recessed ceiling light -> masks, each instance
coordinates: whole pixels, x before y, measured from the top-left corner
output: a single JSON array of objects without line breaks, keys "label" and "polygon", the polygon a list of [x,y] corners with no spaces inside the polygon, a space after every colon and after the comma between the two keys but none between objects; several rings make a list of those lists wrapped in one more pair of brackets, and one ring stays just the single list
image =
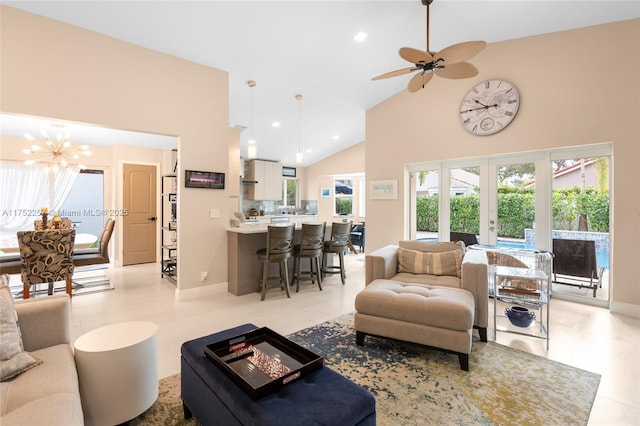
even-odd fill
[{"label": "recessed ceiling light", "polygon": [[362,32],[358,32],[354,37],[354,40],[360,42],[361,42],[367,38],[368,36],[368,34],[361,31]]},{"label": "recessed ceiling light", "polygon": [[280,127],[281,123],[276,121],[272,123],[272,127],[276,128]]},{"label": "recessed ceiling light", "polygon": [[338,135],[334,135],[333,137],[332,135],[332,140],[337,140],[341,137]]}]

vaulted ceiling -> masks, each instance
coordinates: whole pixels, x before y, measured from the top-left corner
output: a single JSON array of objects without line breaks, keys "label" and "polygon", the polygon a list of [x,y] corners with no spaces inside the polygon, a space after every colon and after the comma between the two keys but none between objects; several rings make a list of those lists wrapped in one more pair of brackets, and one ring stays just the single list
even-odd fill
[{"label": "vaulted ceiling", "polygon": [[[371,81],[378,74],[408,66],[398,55],[398,49],[404,46],[426,49],[425,9],[420,0],[290,1],[2,1],[7,5],[87,29],[135,44],[229,72],[230,125],[244,129],[241,134],[241,154],[246,157],[246,144],[251,135],[257,140],[259,158],[281,161],[287,165],[294,165],[299,142],[305,154],[303,166],[312,164],[365,139],[365,111],[405,88],[410,76]],[[483,1],[435,0],[430,8],[430,47],[434,52],[455,43],[472,40],[483,40],[489,43],[627,19],[640,17],[640,1]],[[10,116],[2,115],[3,135],[12,127],[21,134],[28,130],[35,134],[42,123],[34,124],[34,129],[22,129],[26,124],[11,126]],[[360,43],[352,38],[360,31],[369,36]],[[93,144],[90,137],[83,135],[82,143]],[[258,84],[251,90],[247,84],[250,79]],[[435,79],[430,85],[447,83],[442,79]],[[303,100],[298,103],[294,97],[303,94]],[[171,139],[160,143],[171,145]],[[279,128],[271,125],[279,121]]]}]

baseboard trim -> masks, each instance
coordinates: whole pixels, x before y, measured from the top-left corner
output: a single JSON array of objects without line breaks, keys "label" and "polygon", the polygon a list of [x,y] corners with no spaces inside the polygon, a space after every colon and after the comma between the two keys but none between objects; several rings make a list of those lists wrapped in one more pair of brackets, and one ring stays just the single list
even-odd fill
[{"label": "baseboard trim", "polygon": [[183,290],[176,288],[174,296],[176,300],[191,300],[216,294],[227,292],[228,284],[226,281],[221,283],[217,283]]},{"label": "baseboard trim", "polygon": [[610,301],[610,312],[616,314],[633,317],[636,318],[640,318],[640,305],[636,305],[622,302]]}]

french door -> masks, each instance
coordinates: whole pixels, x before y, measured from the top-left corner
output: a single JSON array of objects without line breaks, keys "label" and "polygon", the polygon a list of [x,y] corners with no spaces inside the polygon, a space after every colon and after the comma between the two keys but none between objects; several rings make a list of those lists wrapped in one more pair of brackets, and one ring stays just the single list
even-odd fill
[{"label": "french door", "polygon": [[[449,241],[452,232],[476,235],[479,243],[487,245],[497,245],[499,235],[504,236],[518,244],[524,244],[526,231],[536,226],[536,216],[544,216],[546,212],[545,208],[549,204],[537,199],[539,192],[535,189],[540,186],[547,171],[544,160],[528,155],[433,163],[421,165],[410,171],[412,194],[410,198],[410,209],[412,216],[409,232],[410,238],[436,238],[442,241]],[[544,247],[549,243],[542,240],[528,242],[539,247]],[[521,204],[522,199],[528,200],[528,204]]]},{"label": "french door", "polygon": [[[553,239],[574,231],[579,234],[586,227],[592,228],[596,227],[605,241],[597,254],[600,263],[606,264],[604,289],[597,298],[608,302],[608,272],[609,241],[608,237],[609,181],[608,177],[611,173],[611,144],[552,151],[543,151],[518,155],[509,155],[408,165],[406,170],[411,183],[407,206],[410,213],[406,232],[409,238],[449,241],[452,232],[474,234],[480,244],[514,248],[533,248],[552,251]],[[596,206],[600,212],[606,208],[606,215],[599,215],[595,224],[595,215],[585,224],[586,213],[578,214],[569,209],[568,219],[559,224],[559,213],[567,199],[561,189],[573,188],[577,191],[585,191],[585,185],[595,187],[606,196],[590,198],[607,204]],[[596,183],[588,181],[585,172],[591,165],[600,167]],[[573,238],[588,238],[584,235]],[[568,184],[572,175],[574,180]],[[587,297],[593,299],[590,292]]]}]

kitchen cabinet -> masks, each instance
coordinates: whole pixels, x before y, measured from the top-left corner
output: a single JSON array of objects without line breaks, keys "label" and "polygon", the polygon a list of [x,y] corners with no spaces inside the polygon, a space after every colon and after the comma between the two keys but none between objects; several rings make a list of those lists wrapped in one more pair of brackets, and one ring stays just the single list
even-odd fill
[{"label": "kitchen cabinet", "polygon": [[248,178],[256,182],[248,185],[247,198],[251,200],[281,200],[283,196],[282,167],[281,163],[261,160],[251,160],[248,165]]}]

